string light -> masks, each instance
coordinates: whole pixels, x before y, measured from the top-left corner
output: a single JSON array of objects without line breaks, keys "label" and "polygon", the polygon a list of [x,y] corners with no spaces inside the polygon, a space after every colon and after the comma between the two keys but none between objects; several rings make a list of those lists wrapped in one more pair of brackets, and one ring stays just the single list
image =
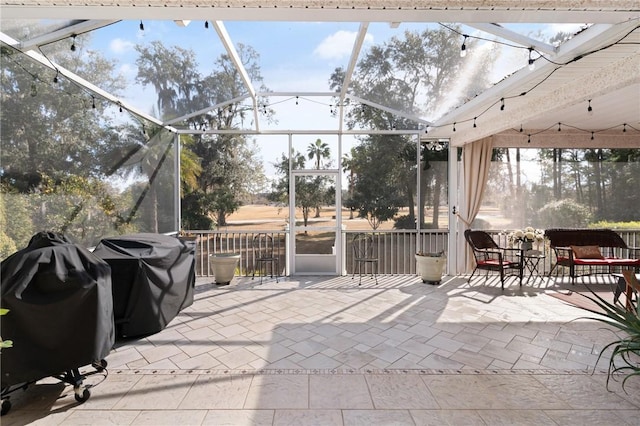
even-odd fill
[{"label": "string light", "polygon": [[535,69],[535,62],[533,58],[532,57],[533,48],[530,47],[528,50],[529,50],[528,67],[530,71],[536,70]]},{"label": "string light", "polygon": [[72,43],[70,47],[70,49],[73,53],[74,52],[76,51],[76,47],[75,42],[76,36],[74,33],[72,36]]},{"label": "string light", "polygon": [[59,70],[56,70],[56,74],[53,79],[53,83],[56,83],[57,84],[59,80],[58,81]]},{"label": "string light", "polygon": [[456,128],[455,125],[456,127],[456,122],[454,122],[453,125],[453,130],[452,128],[453,132],[456,132]]},{"label": "string light", "polygon": [[144,25],[141,19],[139,26],[140,31],[144,31]]},{"label": "string light", "polygon": [[504,111],[505,107],[505,103],[504,98],[501,98],[500,100],[501,104],[500,109],[502,111]]},{"label": "string light", "polygon": [[295,105],[299,105],[298,98],[300,97],[296,96],[296,98]]},{"label": "string light", "polygon": [[528,134],[528,138],[527,143],[529,143],[530,145],[531,141],[531,134]]},{"label": "string light", "polygon": [[519,131],[521,134],[523,131],[522,123],[521,125]]},{"label": "string light", "polygon": [[465,57],[467,53],[466,45],[466,41],[468,37],[468,35],[464,35],[463,44],[462,42],[460,53],[460,57]]},{"label": "string light", "polygon": [[209,24],[208,21],[209,20],[205,21],[204,25],[205,29],[208,29],[209,28]]},{"label": "string light", "polygon": [[473,122],[473,128],[476,128],[477,127],[476,122],[477,117],[474,117]]},{"label": "string light", "polygon": [[92,109],[96,109],[95,98],[95,96],[93,95],[91,95],[92,101]]},{"label": "string light", "polygon": [[625,122],[623,125],[623,130],[622,130],[625,134],[626,132],[626,128],[627,124]]},{"label": "string light", "polygon": [[561,124],[559,121],[558,126],[558,127],[557,131],[560,132],[561,130]]},{"label": "string light", "polygon": [[594,133],[592,130],[591,135],[591,140],[594,140]]},{"label": "string light", "polygon": [[587,111],[589,115],[593,115],[593,109],[591,105],[591,99],[589,99],[588,102],[588,106]]}]

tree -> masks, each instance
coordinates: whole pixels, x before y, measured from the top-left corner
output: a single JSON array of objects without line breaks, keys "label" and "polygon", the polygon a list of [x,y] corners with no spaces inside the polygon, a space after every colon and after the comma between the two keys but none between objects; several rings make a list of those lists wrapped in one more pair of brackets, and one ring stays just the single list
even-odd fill
[{"label": "tree", "polygon": [[[296,207],[301,209],[304,226],[308,226],[309,212],[321,203],[326,201],[328,194],[336,189],[327,187],[327,179],[322,176],[297,176],[295,183],[295,199]],[[290,178],[289,167],[290,161],[292,169],[304,169],[306,160],[304,155],[292,149],[291,154],[291,159],[284,154],[273,164],[281,178],[276,181],[272,184],[272,190],[268,198],[272,201],[287,203],[289,198],[289,192]]]},{"label": "tree", "polygon": [[[110,180],[118,176],[118,166],[123,160],[123,155],[139,142],[122,137],[121,133],[126,127],[121,116],[116,120],[108,113],[109,103],[46,67],[7,47],[1,49],[2,59],[2,112],[0,120],[2,136],[2,165],[1,176],[3,196],[11,200],[7,217],[13,235],[8,235],[22,247],[34,229],[44,229],[57,232],[65,232],[72,240],[89,246],[95,244],[97,238],[117,232],[121,210],[128,197],[115,191]],[[80,75],[90,75],[101,82],[101,88],[117,95],[124,87],[123,79],[115,73],[115,64],[96,53],[84,48],[88,35],[76,38],[77,52],[70,52],[68,46],[55,43],[42,47],[43,51],[51,61]]]},{"label": "tree", "polygon": [[[459,54],[461,39],[451,36],[450,30],[441,28],[419,32],[405,31],[402,37],[394,37],[385,44],[373,47],[365,53],[357,66],[351,82],[353,91],[363,98],[412,115],[424,115],[434,112],[453,90],[453,79],[463,64]],[[371,193],[370,189],[361,187],[365,183],[369,185],[381,185],[396,196],[378,198],[394,202],[391,209],[407,206],[410,210],[406,223],[415,223],[415,200],[418,152],[415,147],[415,140],[402,136],[387,136],[373,135],[361,138],[359,143],[366,148],[356,151],[357,155],[368,155],[356,160],[359,164],[357,180],[350,203],[363,199],[362,193]],[[365,105],[350,103],[346,114],[348,126],[386,130],[399,129],[416,129],[416,123],[402,116]],[[423,174],[422,195],[432,194],[431,202],[439,202],[445,178],[435,169]],[[475,82],[459,92],[462,98],[475,95],[481,88],[480,82],[486,82],[487,67],[481,66],[468,80]],[[330,89],[339,91],[345,75],[343,68],[336,68],[330,80]],[[371,211],[371,206],[359,205],[357,210]],[[486,64],[493,58],[490,53],[483,58],[482,63]],[[423,196],[420,211],[424,211],[427,197]],[[474,41],[467,39],[467,46],[471,48]],[[439,205],[433,205],[433,210],[437,213]],[[423,162],[433,162],[436,158],[431,158]],[[378,157],[377,151],[385,154]]]},{"label": "tree", "polygon": [[[223,133],[219,134],[198,134],[193,136],[193,143],[186,147],[200,159],[201,170],[197,178],[197,190],[191,190],[183,206],[194,211],[182,215],[194,224],[206,224],[209,216],[209,223],[224,226],[229,215],[238,209],[242,201],[247,198],[252,182],[263,179],[263,171],[255,146],[250,146],[245,135]],[[176,46],[168,48],[157,41],[148,46],[136,48],[140,51],[138,82],[153,86],[157,92],[157,104],[161,117],[172,117],[190,111],[198,110],[242,95],[243,79],[228,54],[224,54],[215,60],[210,75],[202,75],[197,72],[199,68],[193,52]],[[247,107],[237,103],[212,109],[198,116],[185,119],[185,123],[194,129],[230,130],[239,128],[247,113]],[[238,45],[238,54],[252,81],[260,83],[262,79],[257,63],[258,55],[251,47]],[[267,111],[268,117],[273,113]]]},{"label": "tree", "polygon": [[307,148],[308,158],[311,160],[316,159],[315,166],[316,170],[320,170],[321,166],[321,161],[326,158],[330,158],[331,151],[329,145],[318,138],[314,143],[310,143]]},{"label": "tree", "polygon": [[[307,148],[308,156],[310,160],[316,159],[315,166],[316,170],[320,170],[321,166],[321,160],[330,157],[330,148],[328,144],[323,142],[318,138],[314,143],[310,143]],[[320,203],[316,207],[316,218],[320,217]]]}]

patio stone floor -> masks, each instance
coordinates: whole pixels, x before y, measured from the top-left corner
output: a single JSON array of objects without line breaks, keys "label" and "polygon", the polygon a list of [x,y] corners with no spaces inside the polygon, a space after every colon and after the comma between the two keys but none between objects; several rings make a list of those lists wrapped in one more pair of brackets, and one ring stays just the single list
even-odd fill
[{"label": "patio stone floor", "polygon": [[[640,414],[640,378],[631,378],[623,391],[619,379],[606,384],[607,353],[596,366],[599,352],[614,336],[588,312],[551,297],[548,293],[585,287],[537,277],[520,287],[511,279],[503,292],[497,277],[475,278],[470,286],[465,277],[445,277],[439,286],[423,284],[418,277],[381,275],[377,283],[365,276],[360,284],[350,277],[291,277],[261,281],[239,276],[230,286],[216,286],[211,278],[197,279],[195,301],[159,333],[143,338],[119,341],[108,357],[108,373],[89,376],[85,381],[93,394],[83,405],[75,402],[72,387],[48,378],[10,395],[13,407],[1,420],[2,425],[104,425],[583,425],[637,425]],[[598,286],[612,285],[599,278]]]}]

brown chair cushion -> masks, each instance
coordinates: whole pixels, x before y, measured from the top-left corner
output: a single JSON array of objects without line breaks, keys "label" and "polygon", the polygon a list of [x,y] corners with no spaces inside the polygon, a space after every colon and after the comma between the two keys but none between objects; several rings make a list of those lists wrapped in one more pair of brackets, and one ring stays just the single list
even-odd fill
[{"label": "brown chair cushion", "polygon": [[575,258],[590,259],[603,259],[603,257],[598,246],[571,246]]}]

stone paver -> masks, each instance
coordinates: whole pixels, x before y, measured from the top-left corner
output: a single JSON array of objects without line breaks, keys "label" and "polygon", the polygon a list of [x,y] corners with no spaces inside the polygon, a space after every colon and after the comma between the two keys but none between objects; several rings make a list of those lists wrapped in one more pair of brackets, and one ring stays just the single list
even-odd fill
[{"label": "stone paver", "polygon": [[292,277],[259,282],[237,277],[229,287],[220,288],[204,278],[198,279],[194,304],[179,314],[162,332],[144,338],[118,342],[107,359],[109,375],[98,374],[87,377],[84,384],[91,386],[92,397],[82,405],[75,404],[73,389],[48,378],[10,396],[14,407],[2,420],[3,425],[46,424],[221,424],[248,425],[319,424],[323,425],[430,424],[606,424],[634,424],[640,413],[640,379],[629,379],[625,393],[617,380],[606,385],[606,353],[596,368],[598,354],[612,336],[598,321],[579,319],[590,314],[545,294],[571,287],[545,279],[536,279],[534,298],[531,289],[509,281],[503,293],[498,279],[479,280],[469,285],[463,277],[445,278],[439,286],[422,284],[418,277],[378,276],[379,285],[367,282],[360,286],[348,277]]}]

